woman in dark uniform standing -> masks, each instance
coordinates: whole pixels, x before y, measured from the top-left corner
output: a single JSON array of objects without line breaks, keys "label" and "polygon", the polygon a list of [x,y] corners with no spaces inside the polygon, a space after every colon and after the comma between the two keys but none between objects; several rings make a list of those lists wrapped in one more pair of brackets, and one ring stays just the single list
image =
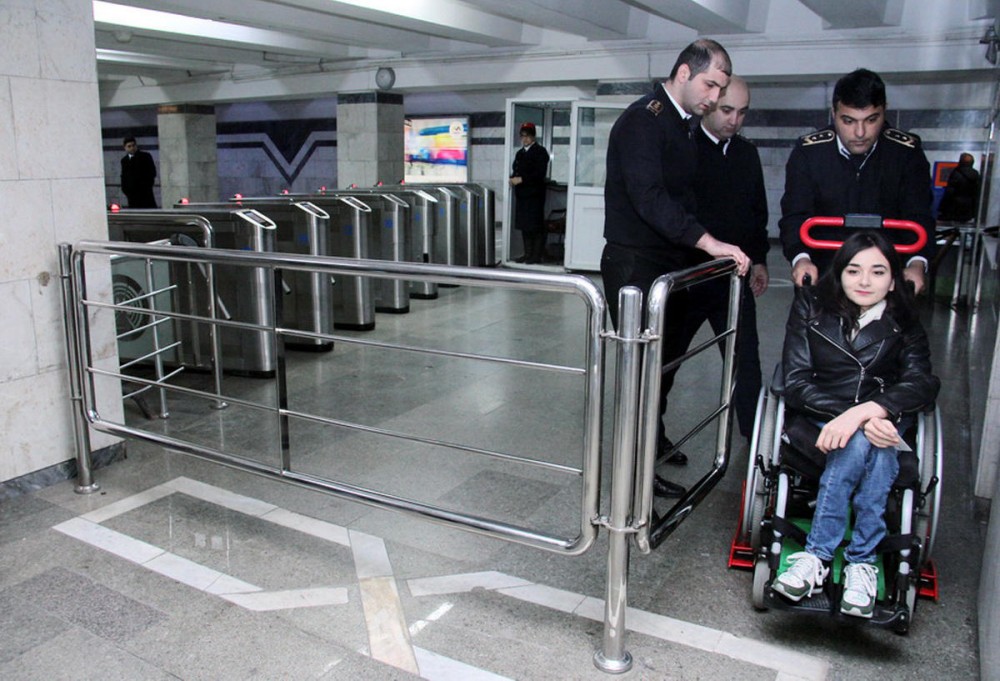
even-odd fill
[{"label": "woman in dark uniform standing", "polygon": [[515,155],[509,182],[514,189],[515,199],[515,216],[514,225],[517,230],[521,231],[524,245],[524,263],[539,263],[543,261],[545,245],[547,238],[544,223],[544,210],[546,194],[546,179],[549,160],[549,155],[545,148],[536,142],[536,128],[533,123],[527,122],[520,126],[520,138],[522,146]]}]

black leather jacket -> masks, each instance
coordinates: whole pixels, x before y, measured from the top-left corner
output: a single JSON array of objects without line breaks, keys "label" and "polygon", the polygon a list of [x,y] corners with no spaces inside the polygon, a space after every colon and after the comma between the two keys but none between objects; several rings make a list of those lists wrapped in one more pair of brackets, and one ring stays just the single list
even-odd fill
[{"label": "black leather jacket", "polygon": [[784,396],[789,406],[828,421],[855,405],[867,401],[874,401],[886,409],[891,420],[898,421],[903,414],[916,411],[933,402],[941,384],[931,372],[929,344],[923,326],[916,319],[904,330],[886,311],[881,318],[865,326],[853,341],[849,341],[838,317],[822,310],[811,287],[797,290],[787,325],[783,354]]}]

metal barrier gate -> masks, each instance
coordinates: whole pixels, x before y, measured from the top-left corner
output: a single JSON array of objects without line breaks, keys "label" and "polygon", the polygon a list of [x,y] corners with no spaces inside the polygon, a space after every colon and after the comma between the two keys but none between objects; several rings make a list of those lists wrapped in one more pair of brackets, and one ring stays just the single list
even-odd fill
[{"label": "metal barrier gate", "polygon": [[[88,426],[104,433],[145,441],[219,464],[379,508],[410,513],[438,523],[566,555],[581,555],[593,545],[601,526],[610,532],[603,646],[593,655],[596,667],[616,674],[631,669],[631,656],[625,649],[625,618],[630,535],[641,552],[648,552],[688,515],[724,473],[728,459],[729,407],[733,384],[735,333],[739,305],[731,305],[730,330],[694,349],[665,368],[670,368],[720,342],[726,343],[720,406],[680,442],[718,418],[717,449],[713,469],[661,518],[652,509],[652,488],[664,311],[669,293],[715,277],[731,277],[731,301],[739,301],[740,285],[732,260],[721,260],[659,278],[651,289],[647,325],[641,325],[643,303],[641,291],[628,286],[620,292],[621,323],[617,334],[605,330],[605,300],[597,287],[584,276],[341,258],[115,242],[85,241],[59,247],[79,476],[77,493],[91,493],[100,487],[92,480]],[[334,419],[289,408],[285,339],[291,337],[330,340],[348,344],[449,357],[580,377],[583,385],[582,466],[576,467]],[[359,275],[446,284],[540,291],[573,295],[582,301],[586,312],[582,367],[471,353],[394,344],[356,336],[318,333],[281,326],[282,276],[287,271],[346,276]],[[288,426],[296,419],[475,454],[581,478],[579,529],[575,536],[566,536],[441,507],[302,471],[294,466]],[[276,350],[275,404],[263,404],[224,394],[124,374],[95,364],[90,323],[101,310],[196,322],[270,334]],[[260,268],[268,273],[273,287],[271,325],[144,308],[91,296],[87,284],[86,256],[195,263],[215,268],[229,266]],[[103,418],[97,409],[97,379],[135,383],[203,399],[214,405],[237,405],[271,413],[279,436],[275,465]],[[614,400],[613,464],[609,515],[600,514],[600,486],[605,341],[616,343],[618,367]]]}]

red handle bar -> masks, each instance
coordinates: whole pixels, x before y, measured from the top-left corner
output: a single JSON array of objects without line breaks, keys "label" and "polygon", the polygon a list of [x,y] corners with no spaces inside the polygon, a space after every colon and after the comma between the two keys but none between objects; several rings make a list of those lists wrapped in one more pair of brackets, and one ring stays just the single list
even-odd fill
[{"label": "red handle bar", "polygon": [[[813,217],[807,219],[800,228],[800,238],[803,244],[807,247],[819,250],[836,250],[844,243],[841,241],[815,239],[808,233],[813,226],[823,226],[842,227],[844,223],[844,217]],[[917,238],[916,242],[912,244],[895,244],[895,250],[901,254],[911,254],[919,252],[927,242],[926,230],[916,222],[906,220],[890,219],[883,219],[882,224],[883,228],[898,229],[913,232]]]}]

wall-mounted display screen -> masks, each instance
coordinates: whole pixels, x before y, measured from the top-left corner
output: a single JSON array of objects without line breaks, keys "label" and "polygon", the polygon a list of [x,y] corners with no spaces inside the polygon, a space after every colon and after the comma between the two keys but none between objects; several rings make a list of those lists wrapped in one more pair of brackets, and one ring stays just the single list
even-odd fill
[{"label": "wall-mounted display screen", "polygon": [[404,120],[405,168],[404,179],[406,183],[468,183],[468,140],[469,120],[467,116],[430,118],[409,117]]}]

